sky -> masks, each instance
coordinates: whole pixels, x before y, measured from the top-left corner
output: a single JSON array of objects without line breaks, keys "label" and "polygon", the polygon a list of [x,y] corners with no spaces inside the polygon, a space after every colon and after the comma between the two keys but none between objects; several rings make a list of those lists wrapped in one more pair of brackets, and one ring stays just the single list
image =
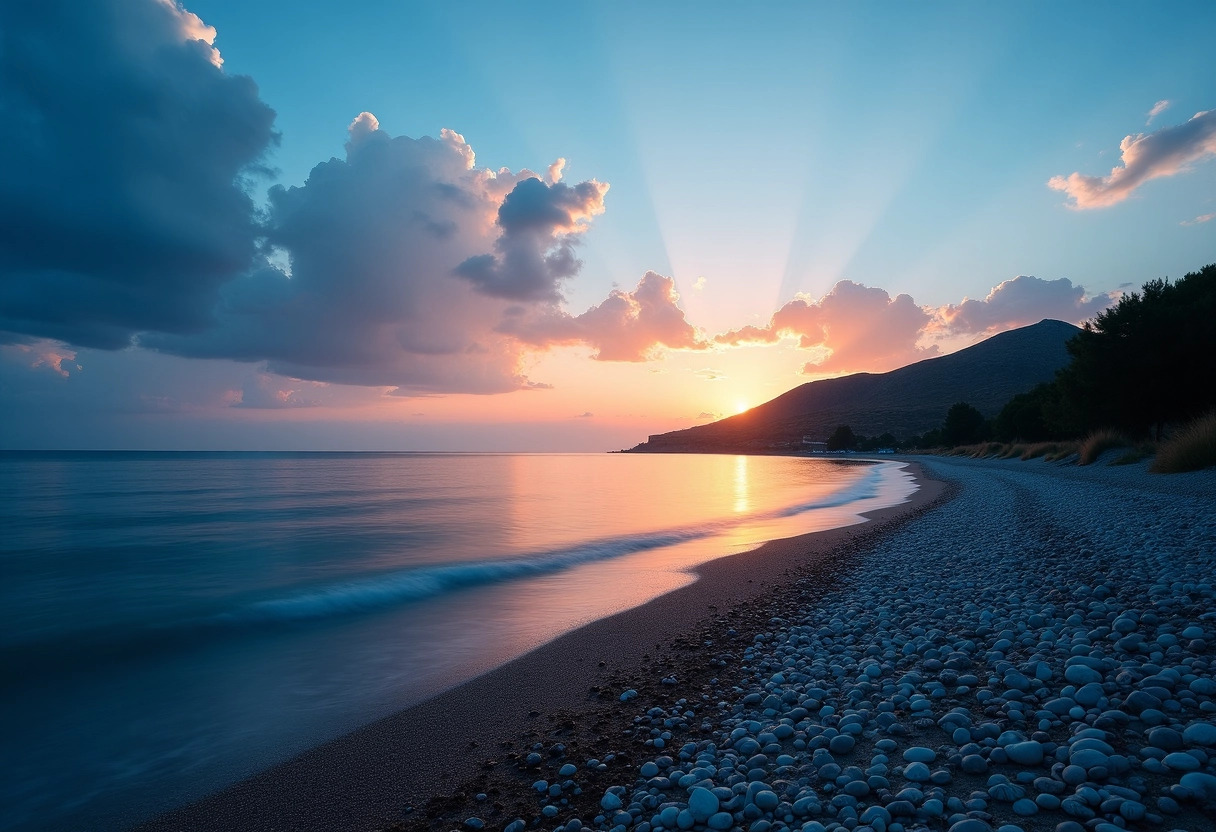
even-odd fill
[{"label": "sky", "polygon": [[597,451],[629,447],[654,434],[726,417],[809,381],[856,372],[884,372],[1047,317],[1081,323],[1152,278],[1181,276],[1216,260],[1216,6],[1210,3],[467,3],[201,0],[0,3],[0,448]]}]

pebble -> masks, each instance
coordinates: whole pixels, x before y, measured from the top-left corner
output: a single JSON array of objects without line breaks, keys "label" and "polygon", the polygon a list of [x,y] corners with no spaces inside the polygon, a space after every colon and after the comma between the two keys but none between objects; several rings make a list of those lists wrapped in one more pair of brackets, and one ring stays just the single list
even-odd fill
[{"label": "pebble", "polygon": [[[723,684],[706,695],[672,705],[659,694],[635,720],[635,741],[657,757],[637,761],[637,780],[605,791],[597,824],[606,831],[699,830],[896,832],[929,826],[951,832],[994,832],[993,816],[1032,818],[1026,825],[1058,832],[1105,832],[1153,825],[1195,803],[1216,808],[1216,664],[1207,648],[1216,632],[1216,471],[1168,478],[1148,474],[1143,465],[1114,468],[932,458],[924,464],[963,485],[962,495],[873,545],[856,568],[840,575],[831,591],[805,607],[791,606],[732,649],[748,674],[733,692]],[[622,704],[639,698],[633,689],[621,693]],[[564,780],[578,772],[567,765],[557,771]],[[1005,822],[1000,832],[1021,832],[1021,827]]]},{"label": "pebble", "polygon": [[1014,743],[1006,747],[1005,751],[1011,761],[1020,765],[1032,766],[1040,764],[1044,757],[1042,746],[1039,742],[1032,740],[1023,742]]},{"label": "pebble", "polygon": [[711,791],[703,787],[697,787],[691,793],[688,800],[688,808],[695,820],[703,822],[719,811],[719,798]]},{"label": "pebble", "polygon": [[1189,745],[1209,747],[1216,746],[1216,725],[1204,722],[1196,722],[1186,727],[1182,733],[1182,741]]}]

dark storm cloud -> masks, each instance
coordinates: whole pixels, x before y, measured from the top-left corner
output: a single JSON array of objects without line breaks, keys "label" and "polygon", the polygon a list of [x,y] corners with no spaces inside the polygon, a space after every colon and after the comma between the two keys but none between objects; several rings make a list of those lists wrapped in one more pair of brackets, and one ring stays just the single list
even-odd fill
[{"label": "dark storm cloud", "polygon": [[496,255],[485,254],[472,257],[457,266],[456,274],[469,280],[483,293],[495,297],[516,300],[559,300],[559,281],[575,275],[581,266],[573,251],[575,235],[583,230],[591,218],[603,211],[603,201],[608,185],[592,180],[569,186],[558,181],[548,185],[537,178],[525,178],[518,182],[498,209],[497,224],[503,230],[495,245]]},{"label": "dark storm cloud", "polygon": [[207,326],[218,286],[248,268],[254,256],[257,232],[254,207],[242,184],[274,141],[272,110],[260,100],[252,79],[226,74],[212,42],[216,32],[170,2],[115,0],[0,3],[0,329],[104,348],[122,347],[139,331],[194,332]]},{"label": "dark storm cloud", "polygon": [[[439,139],[388,136],[371,113],[362,113],[350,124],[346,158],[317,164],[302,187],[272,188],[264,227],[267,244],[287,254],[291,275],[268,265],[223,287],[213,329],[186,336],[149,334],[140,343],[180,355],[266,362],[271,371],[300,379],[397,388],[400,394],[451,393],[495,393],[538,387],[521,373],[524,344],[498,328],[512,297],[527,300],[529,309],[554,308],[557,281],[576,272],[578,262],[556,271],[550,264],[601,207],[605,186],[591,181],[572,186],[542,183],[533,172],[477,169],[473,150],[460,134],[444,129]],[[457,277],[457,267],[492,249],[502,253],[506,266],[494,265],[493,287]]]}]

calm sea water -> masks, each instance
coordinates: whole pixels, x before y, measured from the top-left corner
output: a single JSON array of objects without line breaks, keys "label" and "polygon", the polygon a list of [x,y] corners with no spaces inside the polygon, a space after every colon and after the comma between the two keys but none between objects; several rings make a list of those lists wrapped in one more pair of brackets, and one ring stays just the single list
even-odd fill
[{"label": "calm sea water", "polygon": [[0,453],[0,714],[0,827],[16,829],[119,829],[202,795],[488,670],[588,621],[640,604],[691,581],[690,566],[780,537],[859,522],[858,513],[902,502],[914,488],[900,464],[850,465],[815,458],[611,455]]}]

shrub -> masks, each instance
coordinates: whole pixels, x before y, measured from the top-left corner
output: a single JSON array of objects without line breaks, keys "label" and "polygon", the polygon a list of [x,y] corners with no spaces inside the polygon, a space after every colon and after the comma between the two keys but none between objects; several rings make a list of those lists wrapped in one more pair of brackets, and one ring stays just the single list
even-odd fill
[{"label": "shrub", "polygon": [[1177,473],[1199,470],[1216,465],[1216,410],[1186,425],[1177,435],[1160,445],[1150,470],[1157,473]]},{"label": "shrub", "polygon": [[1079,465],[1089,465],[1097,460],[1105,451],[1121,447],[1128,447],[1133,443],[1123,434],[1117,431],[1108,429],[1094,432],[1083,440],[1079,449]]}]

